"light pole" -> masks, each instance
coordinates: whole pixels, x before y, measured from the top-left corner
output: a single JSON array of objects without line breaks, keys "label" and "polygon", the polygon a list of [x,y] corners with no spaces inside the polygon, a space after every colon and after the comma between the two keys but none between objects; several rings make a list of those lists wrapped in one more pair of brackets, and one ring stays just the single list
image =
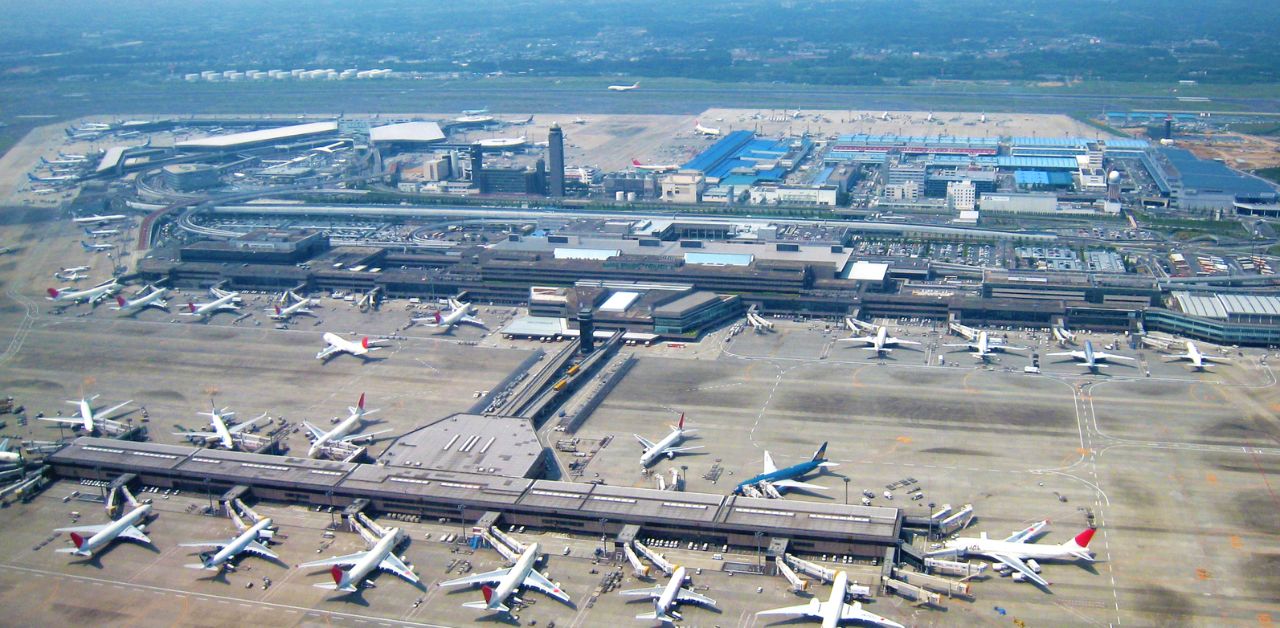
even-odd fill
[{"label": "light pole", "polygon": [[929,520],[928,537],[931,542],[933,538],[932,531],[933,517],[935,505],[934,501],[928,504],[929,512]]},{"label": "light pole", "polygon": [[606,527],[608,520],[607,518],[600,518],[599,520],[601,527],[601,534],[602,550],[606,555],[608,552],[606,542],[606,535],[607,537]]},{"label": "light pole", "polygon": [[849,503],[848,496],[848,492],[850,480],[847,476],[843,478],[844,486],[844,500],[846,507]]}]

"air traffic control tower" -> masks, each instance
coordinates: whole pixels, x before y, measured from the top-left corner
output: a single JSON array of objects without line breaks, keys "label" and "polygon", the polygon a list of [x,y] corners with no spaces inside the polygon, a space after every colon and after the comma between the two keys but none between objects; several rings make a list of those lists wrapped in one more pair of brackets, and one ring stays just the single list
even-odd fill
[{"label": "air traffic control tower", "polygon": [[557,124],[553,124],[550,128],[548,137],[549,159],[548,186],[547,191],[552,198],[560,198],[564,196],[565,183],[563,133],[561,127]]}]

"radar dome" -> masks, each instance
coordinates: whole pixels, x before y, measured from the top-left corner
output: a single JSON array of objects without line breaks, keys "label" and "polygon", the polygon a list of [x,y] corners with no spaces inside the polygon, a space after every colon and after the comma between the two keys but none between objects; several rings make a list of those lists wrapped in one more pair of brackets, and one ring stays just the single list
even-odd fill
[{"label": "radar dome", "polygon": [[1113,170],[1108,174],[1108,178],[1107,180],[1109,184],[1115,184],[1119,183],[1120,179],[1120,175],[1118,171]]}]

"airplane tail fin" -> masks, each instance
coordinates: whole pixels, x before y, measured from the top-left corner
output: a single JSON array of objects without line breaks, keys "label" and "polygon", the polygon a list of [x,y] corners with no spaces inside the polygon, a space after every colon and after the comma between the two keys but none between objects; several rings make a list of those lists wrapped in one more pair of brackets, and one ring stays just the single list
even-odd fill
[{"label": "airplane tail fin", "polygon": [[274,307],[275,314],[278,316],[282,316],[282,311],[281,309],[278,305]]},{"label": "airplane tail fin", "polygon": [[494,591],[492,587],[488,585],[484,585],[482,588],[482,593],[486,604],[491,602]]},{"label": "airplane tail fin", "polygon": [[683,430],[684,426],[685,418],[685,413],[682,412],[682,413],[680,417],[678,425],[678,429]]},{"label": "airplane tail fin", "polygon": [[334,581],[335,586],[341,586],[343,578],[345,574],[341,567],[335,565],[331,567],[330,574]]},{"label": "airplane tail fin", "polygon": [[77,549],[81,549],[85,541],[84,537],[79,534],[75,532],[71,532],[69,536],[75,545]]},{"label": "airplane tail fin", "polygon": [[361,343],[362,348],[367,349],[369,348],[369,339],[367,336],[362,338]]},{"label": "airplane tail fin", "polygon": [[812,460],[817,461],[824,460],[828,443],[825,441],[815,453]]},{"label": "airplane tail fin", "polygon": [[197,310],[196,306],[192,302],[188,302],[188,308],[191,313],[195,313]]},{"label": "airplane tail fin", "polygon": [[632,165],[635,166],[639,166],[643,165],[642,163],[638,161],[638,159],[633,158],[632,161]]},{"label": "airplane tail fin", "polygon": [[436,324],[438,325],[442,323],[442,317],[440,312],[436,311],[434,314],[434,319]]},{"label": "airplane tail fin", "polygon": [[54,288],[48,288],[47,293],[50,298],[57,298],[59,295],[59,290]]},{"label": "airplane tail fin", "polygon": [[362,392],[358,400],[357,407],[359,411],[363,412],[365,408],[365,393]]},{"label": "airplane tail fin", "polygon": [[1086,548],[1091,541],[1096,532],[1096,528],[1087,528],[1070,541],[1063,545],[1067,547],[1075,547],[1082,550]]}]

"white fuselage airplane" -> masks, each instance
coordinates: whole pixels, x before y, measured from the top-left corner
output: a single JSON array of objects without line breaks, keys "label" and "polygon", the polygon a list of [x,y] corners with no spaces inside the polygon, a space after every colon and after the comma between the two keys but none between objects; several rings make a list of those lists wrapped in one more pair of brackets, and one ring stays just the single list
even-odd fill
[{"label": "white fuselage airplane", "polygon": [[[316,588],[321,588],[345,592],[356,592],[361,582],[376,569],[382,569],[393,573],[416,585],[419,583],[419,578],[392,551],[401,539],[401,532],[396,528],[389,528],[376,542],[369,551],[305,563],[299,566],[305,568],[321,566],[331,566],[330,573],[334,580],[334,584],[315,584]],[[344,571],[343,566],[349,567]]]},{"label": "white fuselage airplane", "polygon": [[206,443],[211,442],[216,442],[228,450],[234,450],[243,432],[256,423],[269,417],[265,414],[251,420],[231,426],[227,425],[227,420],[235,415],[234,411],[229,413],[225,407],[220,412],[215,408],[209,413],[200,413],[200,415],[209,417],[212,431],[202,432],[179,432],[173,434],[179,436],[203,439]]},{"label": "white fuselage airplane", "polygon": [[469,315],[472,307],[470,303],[463,303],[453,299],[447,299],[451,309],[446,314],[438,311],[431,316],[411,319],[416,323],[423,323],[426,327],[441,328],[448,331],[459,324],[469,324],[488,329],[484,322],[477,318]]},{"label": "white fuselage airplane", "polygon": [[0,464],[16,464],[22,462],[22,458],[21,445],[19,444],[16,448],[11,450],[12,444],[10,438],[5,438],[0,441]]},{"label": "white fuselage airplane", "polygon": [[630,91],[636,89],[640,86],[638,81],[630,85],[612,85],[608,86],[608,91],[617,91],[615,92]]},{"label": "white fuselage airplane", "polygon": [[681,167],[677,164],[643,164],[636,159],[632,159],[632,163],[633,167],[641,171],[660,173],[678,170]]},{"label": "white fuselage airplane", "polygon": [[88,289],[77,291],[49,288],[47,292],[47,299],[56,302],[69,302],[73,303],[88,302],[94,305],[122,288],[115,279],[111,280]]},{"label": "white fuselage airplane", "polygon": [[1228,362],[1228,358],[1206,355],[1200,352],[1197,346],[1193,341],[1187,340],[1185,343],[1185,353],[1181,354],[1174,354],[1170,356],[1174,361],[1185,360],[1190,361],[1196,370],[1204,370],[1207,366],[1206,362]]},{"label": "white fuselage airplane", "polygon": [[850,329],[856,331],[860,328],[874,330],[874,335],[841,339],[837,342],[860,342],[866,344],[865,349],[875,351],[877,355],[893,351],[891,346],[902,345],[919,345],[919,342],[905,340],[888,335],[887,327],[872,325],[849,318],[845,320]]},{"label": "white fuselage airplane", "polygon": [[234,312],[239,310],[239,306],[234,303],[239,299],[239,293],[235,292],[230,292],[220,296],[212,302],[201,304],[188,303],[189,312],[182,313],[182,315],[199,317],[202,320],[206,320],[210,317],[220,312],[225,311]]},{"label": "white fuselage airplane", "polygon": [[215,541],[183,543],[178,547],[207,547],[214,548],[214,552],[201,553],[201,563],[183,565],[188,568],[219,571],[223,567],[242,553],[254,555],[273,560],[279,560],[279,557],[260,542],[263,532],[272,525],[272,519],[264,518],[229,541]]},{"label": "white fuselage airplane", "polygon": [[73,218],[71,222],[78,224],[105,224],[124,220],[128,217],[124,215],[92,215],[88,216]]},{"label": "white fuselage airplane", "polygon": [[647,467],[661,457],[674,458],[675,454],[702,448],[702,446],[682,447],[677,446],[684,441],[686,435],[697,431],[692,429],[684,430],[684,414],[682,413],[677,426],[670,426],[672,431],[657,443],[650,441],[636,434],[636,439],[643,445],[644,450],[640,458],[641,467]]},{"label": "white fuselage airplane", "polygon": [[52,159],[52,160],[42,157],[40,159],[43,165],[77,165],[85,163],[87,161],[85,158],[71,159],[66,158]]},{"label": "white fuselage airplane", "polygon": [[324,431],[304,420],[303,424],[314,439],[307,456],[313,458],[329,444],[338,443],[344,444],[366,439],[370,439],[379,434],[385,433],[392,430],[383,430],[375,432],[351,435],[354,430],[361,426],[364,417],[379,410],[365,410],[365,396],[362,392],[356,407],[349,407],[349,416],[343,420],[330,430]]},{"label": "white fuselage airplane", "polygon": [[[503,603],[519,588],[526,587],[538,590],[564,603],[570,603],[570,597],[533,567],[540,557],[540,548],[538,543],[534,543],[522,550],[513,567],[464,577],[440,583],[440,587],[447,587],[483,583],[484,602],[465,602],[464,607],[491,611],[510,612],[510,608]],[[497,588],[488,586],[497,583]]]},{"label": "white fuselage airplane", "polygon": [[75,425],[87,432],[92,432],[99,427],[101,422],[106,421],[106,417],[132,402],[132,399],[122,403],[100,411],[95,411],[90,404],[100,396],[95,395],[86,399],[83,398],[77,401],[68,400],[66,403],[78,406],[78,417],[40,417],[41,420],[58,423]]},{"label": "white fuselage airplane", "polygon": [[363,359],[368,354],[381,348],[377,346],[371,346],[368,336],[362,338],[360,342],[348,341],[331,332],[325,332],[322,337],[328,345],[315,355],[317,360],[325,360],[339,353],[347,353]]},{"label": "white fuselage airplane", "polygon": [[85,251],[92,252],[96,252],[109,251],[115,249],[117,245],[106,243],[92,243],[81,241],[81,244]]},{"label": "white fuselage airplane", "polygon": [[[151,545],[151,541],[137,525],[150,513],[152,506],[148,504],[141,504],[117,520],[109,524],[59,528],[54,532],[68,532],[76,547],[59,549],[59,553],[71,553],[78,556],[91,557],[98,550],[109,544],[117,538],[126,538]],[[90,534],[88,539],[81,535]]]},{"label": "white fuselage airplane", "polygon": [[774,609],[758,612],[756,616],[765,615],[800,615],[821,620],[823,628],[836,628],[842,621],[858,621],[875,625],[896,628],[904,628],[902,625],[875,614],[863,610],[860,603],[846,604],[845,599],[847,592],[848,574],[841,570],[836,575],[833,582],[831,594],[826,602],[821,602],[816,598],[812,598],[808,604]]},{"label": "white fuselage airplane", "polygon": [[992,357],[998,352],[1014,350],[1026,350],[1026,347],[1014,346],[994,343],[990,338],[987,331],[978,331],[976,340],[965,343],[955,344],[946,344],[943,346],[952,347],[962,347],[967,348],[975,359],[982,360]]},{"label": "white fuselage airplane", "polygon": [[118,235],[122,232],[118,229],[102,229],[96,230],[90,229],[86,229],[84,233],[92,238],[108,237]]},{"label": "white fuselage airplane", "polygon": [[1089,370],[1094,371],[1100,368],[1104,368],[1108,365],[1101,363],[1107,360],[1114,360],[1133,361],[1135,358],[1111,354],[1095,351],[1090,340],[1086,340],[1085,345],[1083,350],[1048,353],[1047,356],[1068,356],[1083,363]]},{"label": "white fuselage airplane", "polygon": [[721,130],[718,128],[712,128],[701,125],[700,121],[695,121],[694,133],[706,136],[715,137],[721,135]]},{"label": "white fuselage airplane", "polygon": [[164,310],[168,309],[167,302],[163,299],[166,289],[162,288],[158,288],[149,285],[150,291],[146,294],[133,299],[126,299],[118,294],[116,298],[118,305],[111,308],[118,311],[122,314],[135,314],[149,307],[153,307]]},{"label": "white fuselage airplane", "polygon": [[30,181],[40,183],[56,183],[77,181],[78,177],[69,175],[53,176],[38,176],[28,173],[28,177]]},{"label": "white fuselage airplane", "polygon": [[304,314],[314,316],[314,312],[307,307],[311,304],[309,299],[301,299],[291,305],[283,307],[277,306],[274,307],[274,313],[269,316],[274,320],[280,320],[285,321],[289,320],[296,314]]},{"label": "white fuselage airplane", "polygon": [[674,611],[674,605],[682,602],[702,604],[714,608],[716,604],[715,600],[701,595],[689,589],[683,588],[687,578],[687,571],[685,567],[679,565],[673,573],[667,585],[645,589],[635,589],[620,592],[624,596],[640,596],[652,598],[654,602],[654,609],[652,613],[639,614],[635,618],[642,619],[655,620],[672,623],[683,618],[680,614]]},{"label": "white fuselage airplane", "polygon": [[1094,561],[1093,555],[1087,548],[1096,530],[1092,528],[1086,529],[1067,542],[1057,545],[1036,545],[1033,538],[1048,524],[1045,520],[1022,530],[1003,540],[990,540],[984,532],[979,538],[958,538],[946,542],[944,549],[928,554],[932,556],[983,556],[999,562],[1006,569],[1014,570],[1024,578],[1044,587],[1049,587],[1049,582],[1039,575],[1040,569],[1037,560]]}]

